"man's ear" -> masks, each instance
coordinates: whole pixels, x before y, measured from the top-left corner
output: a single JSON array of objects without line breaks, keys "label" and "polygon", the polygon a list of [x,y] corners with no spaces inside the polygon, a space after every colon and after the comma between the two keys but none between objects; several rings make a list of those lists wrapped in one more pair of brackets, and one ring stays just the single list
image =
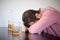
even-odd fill
[{"label": "man's ear", "polygon": [[41,13],[37,13],[35,14],[36,18],[40,19],[42,17],[42,13],[40,12]]},{"label": "man's ear", "polygon": [[39,14],[41,12],[41,8],[39,8]]},{"label": "man's ear", "polygon": [[35,14],[36,18],[40,18],[40,14],[37,13]]}]

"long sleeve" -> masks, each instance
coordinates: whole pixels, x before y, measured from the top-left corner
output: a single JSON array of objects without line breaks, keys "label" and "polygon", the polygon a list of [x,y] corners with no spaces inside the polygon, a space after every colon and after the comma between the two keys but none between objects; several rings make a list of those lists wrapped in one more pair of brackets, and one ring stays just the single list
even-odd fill
[{"label": "long sleeve", "polygon": [[52,25],[52,24],[57,22],[58,18],[58,15],[57,15],[59,12],[53,8],[51,7],[47,7],[49,8],[46,8],[45,12],[44,12],[42,17],[41,18],[41,19],[31,26],[30,25],[30,29],[29,27],[28,29],[30,33],[34,33],[43,32],[41,31],[48,27],[50,26],[48,25]]}]

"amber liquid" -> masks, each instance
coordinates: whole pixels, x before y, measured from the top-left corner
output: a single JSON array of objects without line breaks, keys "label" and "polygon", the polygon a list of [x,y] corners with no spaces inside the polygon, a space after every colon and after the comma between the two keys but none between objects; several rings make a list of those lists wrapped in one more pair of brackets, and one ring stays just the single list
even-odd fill
[{"label": "amber liquid", "polygon": [[13,24],[8,24],[8,32],[12,34],[13,26]]},{"label": "amber liquid", "polygon": [[19,36],[20,32],[20,30],[13,30],[12,33],[13,36]]},{"label": "amber liquid", "polygon": [[20,30],[16,29],[18,30],[13,30],[14,25],[12,24],[8,24],[8,32],[14,36],[19,36]]}]

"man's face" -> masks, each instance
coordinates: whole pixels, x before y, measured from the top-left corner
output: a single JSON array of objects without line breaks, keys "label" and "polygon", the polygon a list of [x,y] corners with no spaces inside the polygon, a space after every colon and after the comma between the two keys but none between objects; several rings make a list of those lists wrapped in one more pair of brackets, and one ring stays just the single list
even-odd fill
[{"label": "man's face", "polygon": [[[40,19],[42,15],[41,16],[41,12],[40,14],[36,13],[35,15],[37,19]],[[30,26],[37,22],[38,20],[30,22],[29,23]]]},{"label": "man's face", "polygon": [[30,22],[29,23],[30,26],[37,22],[38,20]]}]

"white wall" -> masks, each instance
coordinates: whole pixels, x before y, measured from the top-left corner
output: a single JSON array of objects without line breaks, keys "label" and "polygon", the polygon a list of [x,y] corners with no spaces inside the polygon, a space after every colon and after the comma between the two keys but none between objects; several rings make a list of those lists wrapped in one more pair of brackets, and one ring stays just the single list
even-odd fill
[{"label": "white wall", "polygon": [[22,21],[22,15],[25,10],[30,9],[35,9],[44,8],[48,6],[51,6],[59,10],[60,10],[60,0],[0,0],[0,27],[7,27],[8,21],[8,20],[13,21],[11,20],[15,21],[13,20],[18,21],[22,22],[21,23],[21,26],[23,26]]}]

